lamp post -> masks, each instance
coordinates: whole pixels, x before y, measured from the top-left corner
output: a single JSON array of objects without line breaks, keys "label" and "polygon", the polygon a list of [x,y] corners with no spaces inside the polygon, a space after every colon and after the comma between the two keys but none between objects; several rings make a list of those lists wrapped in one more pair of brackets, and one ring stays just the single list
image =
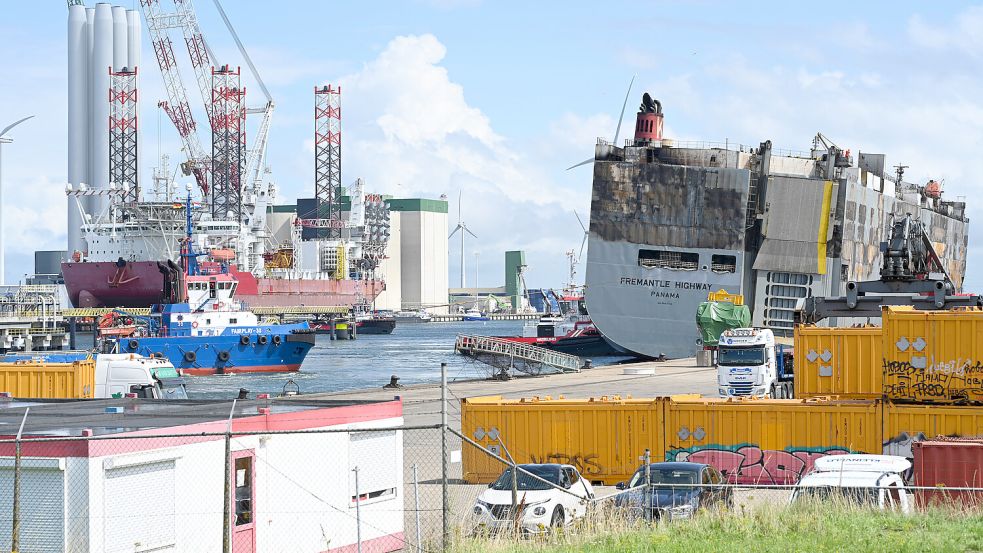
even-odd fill
[{"label": "lamp post", "polygon": [[32,115],[14,122],[3,129],[0,133],[0,285],[5,284],[5,245],[4,226],[5,220],[3,216],[3,211],[6,206],[3,199],[2,148],[4,144],[8,144],[13,142],[12,138],[6,136],[7,132],[19,124],[33,117]]}]

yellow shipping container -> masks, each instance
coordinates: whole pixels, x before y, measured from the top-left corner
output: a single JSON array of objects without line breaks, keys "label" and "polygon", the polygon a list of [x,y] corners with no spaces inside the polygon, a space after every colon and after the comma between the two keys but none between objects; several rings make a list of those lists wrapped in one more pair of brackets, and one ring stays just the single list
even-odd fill
[{"label": "yellow shipping container", "polygon": [[882,328],[876,327],[854,328],[835,328],[804,326],[799,325],[794,330],[794,378],[796,398],[807,398],[819,396],[831,396],[854,399],[873,399],[883,397],[882,347]]},{"label": "yellow shipping container", "polygon": [[[654,460],[661,460],[664,456],[662,429],[663,399],[622,399],[617,397],[571,400],[540,398],[517,400],[505,400],[498,396],[462,399],[462,433],[505,459],[505,451],[500,450],[499,437],[517,463],[566,463],[576,466],[587,479],[612,484],[623,480],[641,464],[639,458],[648,447]],[[492,481],[502,473],[504,465],[475,448],[465,444],[463,448],[463,479],[471,483],[484,483]]]},{"label": "yellow shipping container", "polygon": [[941,435],[948,436],[983,436],[983,407],[975,406],[918,405],[885,403],[884,408],[884,426],[882,446],[883,453],[912,457],[912,443]]},{"label": "yellow shipping container", "polygon": [[815,459],[824,455],[851,452],[879,453],[881,448],[881,410],[879,402],[858,400],[760,400],[738,401],[719,399],[670,400],[665,403],[666,460],[708,463],[722,471],[731,482],[771,484],[792,483],[811,468]]},{"label": "yellow shipping container", "polygon": [[94,398],[95,376],[95,361],[91,359],[69,363],[54,363],[27,361],[0,363],[0,392],[9,392],[12,396],[22,398],[73,399]]},{"label": "yellow shipping container", "polygon": [[885,397],[894,401],[937,403],[983,402],[983,310],[943,311],[918,311],[910,309],[885,307],[883,313],[883,352],[882,365]]}]

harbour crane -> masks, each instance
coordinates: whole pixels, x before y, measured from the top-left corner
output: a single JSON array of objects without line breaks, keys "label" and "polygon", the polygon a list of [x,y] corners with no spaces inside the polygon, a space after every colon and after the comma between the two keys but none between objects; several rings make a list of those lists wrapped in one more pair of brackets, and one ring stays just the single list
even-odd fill
[{"label": "harbour crane", "polygon": [[[197,135],[197,126],[190,108],[186,89],[179,72],[171,41],[167,34],[168,29],[180,29],[187,47],[192,66],[210,125],[212,120],[212,92],[210,68],[214,65],[215,58],[200,29],[192,0],[174,0],[175,12],[166,12],[161,9],[160,0],[140,0],[156,57],[164,81],[168,99],[159,103],[178,131],[187,159],[182,167],[186,175],[193,175],[203,194],[207,195],[209,189],[211,164],[210,156],[205,152]],[[271,120],[275,105],[271,95],[219,1],[213,0],[224,22],[264,95],[266,102],[264,106],[246,108],[246,114],[264,114],[251,148],[247,149],[246,164],[247,179],[257,190],[262,176]]]}]

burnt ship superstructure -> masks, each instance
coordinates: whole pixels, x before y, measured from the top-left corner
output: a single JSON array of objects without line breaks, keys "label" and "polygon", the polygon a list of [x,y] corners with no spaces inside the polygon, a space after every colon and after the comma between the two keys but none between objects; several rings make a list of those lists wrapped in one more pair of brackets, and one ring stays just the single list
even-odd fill
[{"label": "burnt ship superstructure", "polygon": [[851,153],[818,133],[809,152],[778,150],[767,140],[754,147],[720,143],[681,143],[662,137],[662,106],[646,94],[637,116],[635,136],[620,146],[599,141],[595,153],[585,297],[595,324],[608,339],[624,349],[647,356],[685,357],[702,347],[694,318],[698,305],[717,289],[744,295],[755,326],[771,328],[778,335],[791,335],[796,302],[809,296],[842,296],[847,282],[877,280],[881,264],[880,246],[895,219],[909,214],[921,221],[957,292],[961,289],[966,267],[968,228],[964,202],[943,200],[940,184],[934,180],[921,185],[903,181],[903,166],[889,171],[883,154]]}]

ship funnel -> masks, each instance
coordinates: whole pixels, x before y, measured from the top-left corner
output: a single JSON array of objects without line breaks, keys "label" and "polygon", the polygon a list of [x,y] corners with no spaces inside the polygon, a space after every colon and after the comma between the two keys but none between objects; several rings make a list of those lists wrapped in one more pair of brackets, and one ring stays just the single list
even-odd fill
[{"label": "ship funnel", "polygon": [[642,144],[661,140],[663,132],[663,117],[661,103],[653,98],[647,92],[643,94],[642,100],[636,120],[635,136],[634,137],[636,143]]}]

